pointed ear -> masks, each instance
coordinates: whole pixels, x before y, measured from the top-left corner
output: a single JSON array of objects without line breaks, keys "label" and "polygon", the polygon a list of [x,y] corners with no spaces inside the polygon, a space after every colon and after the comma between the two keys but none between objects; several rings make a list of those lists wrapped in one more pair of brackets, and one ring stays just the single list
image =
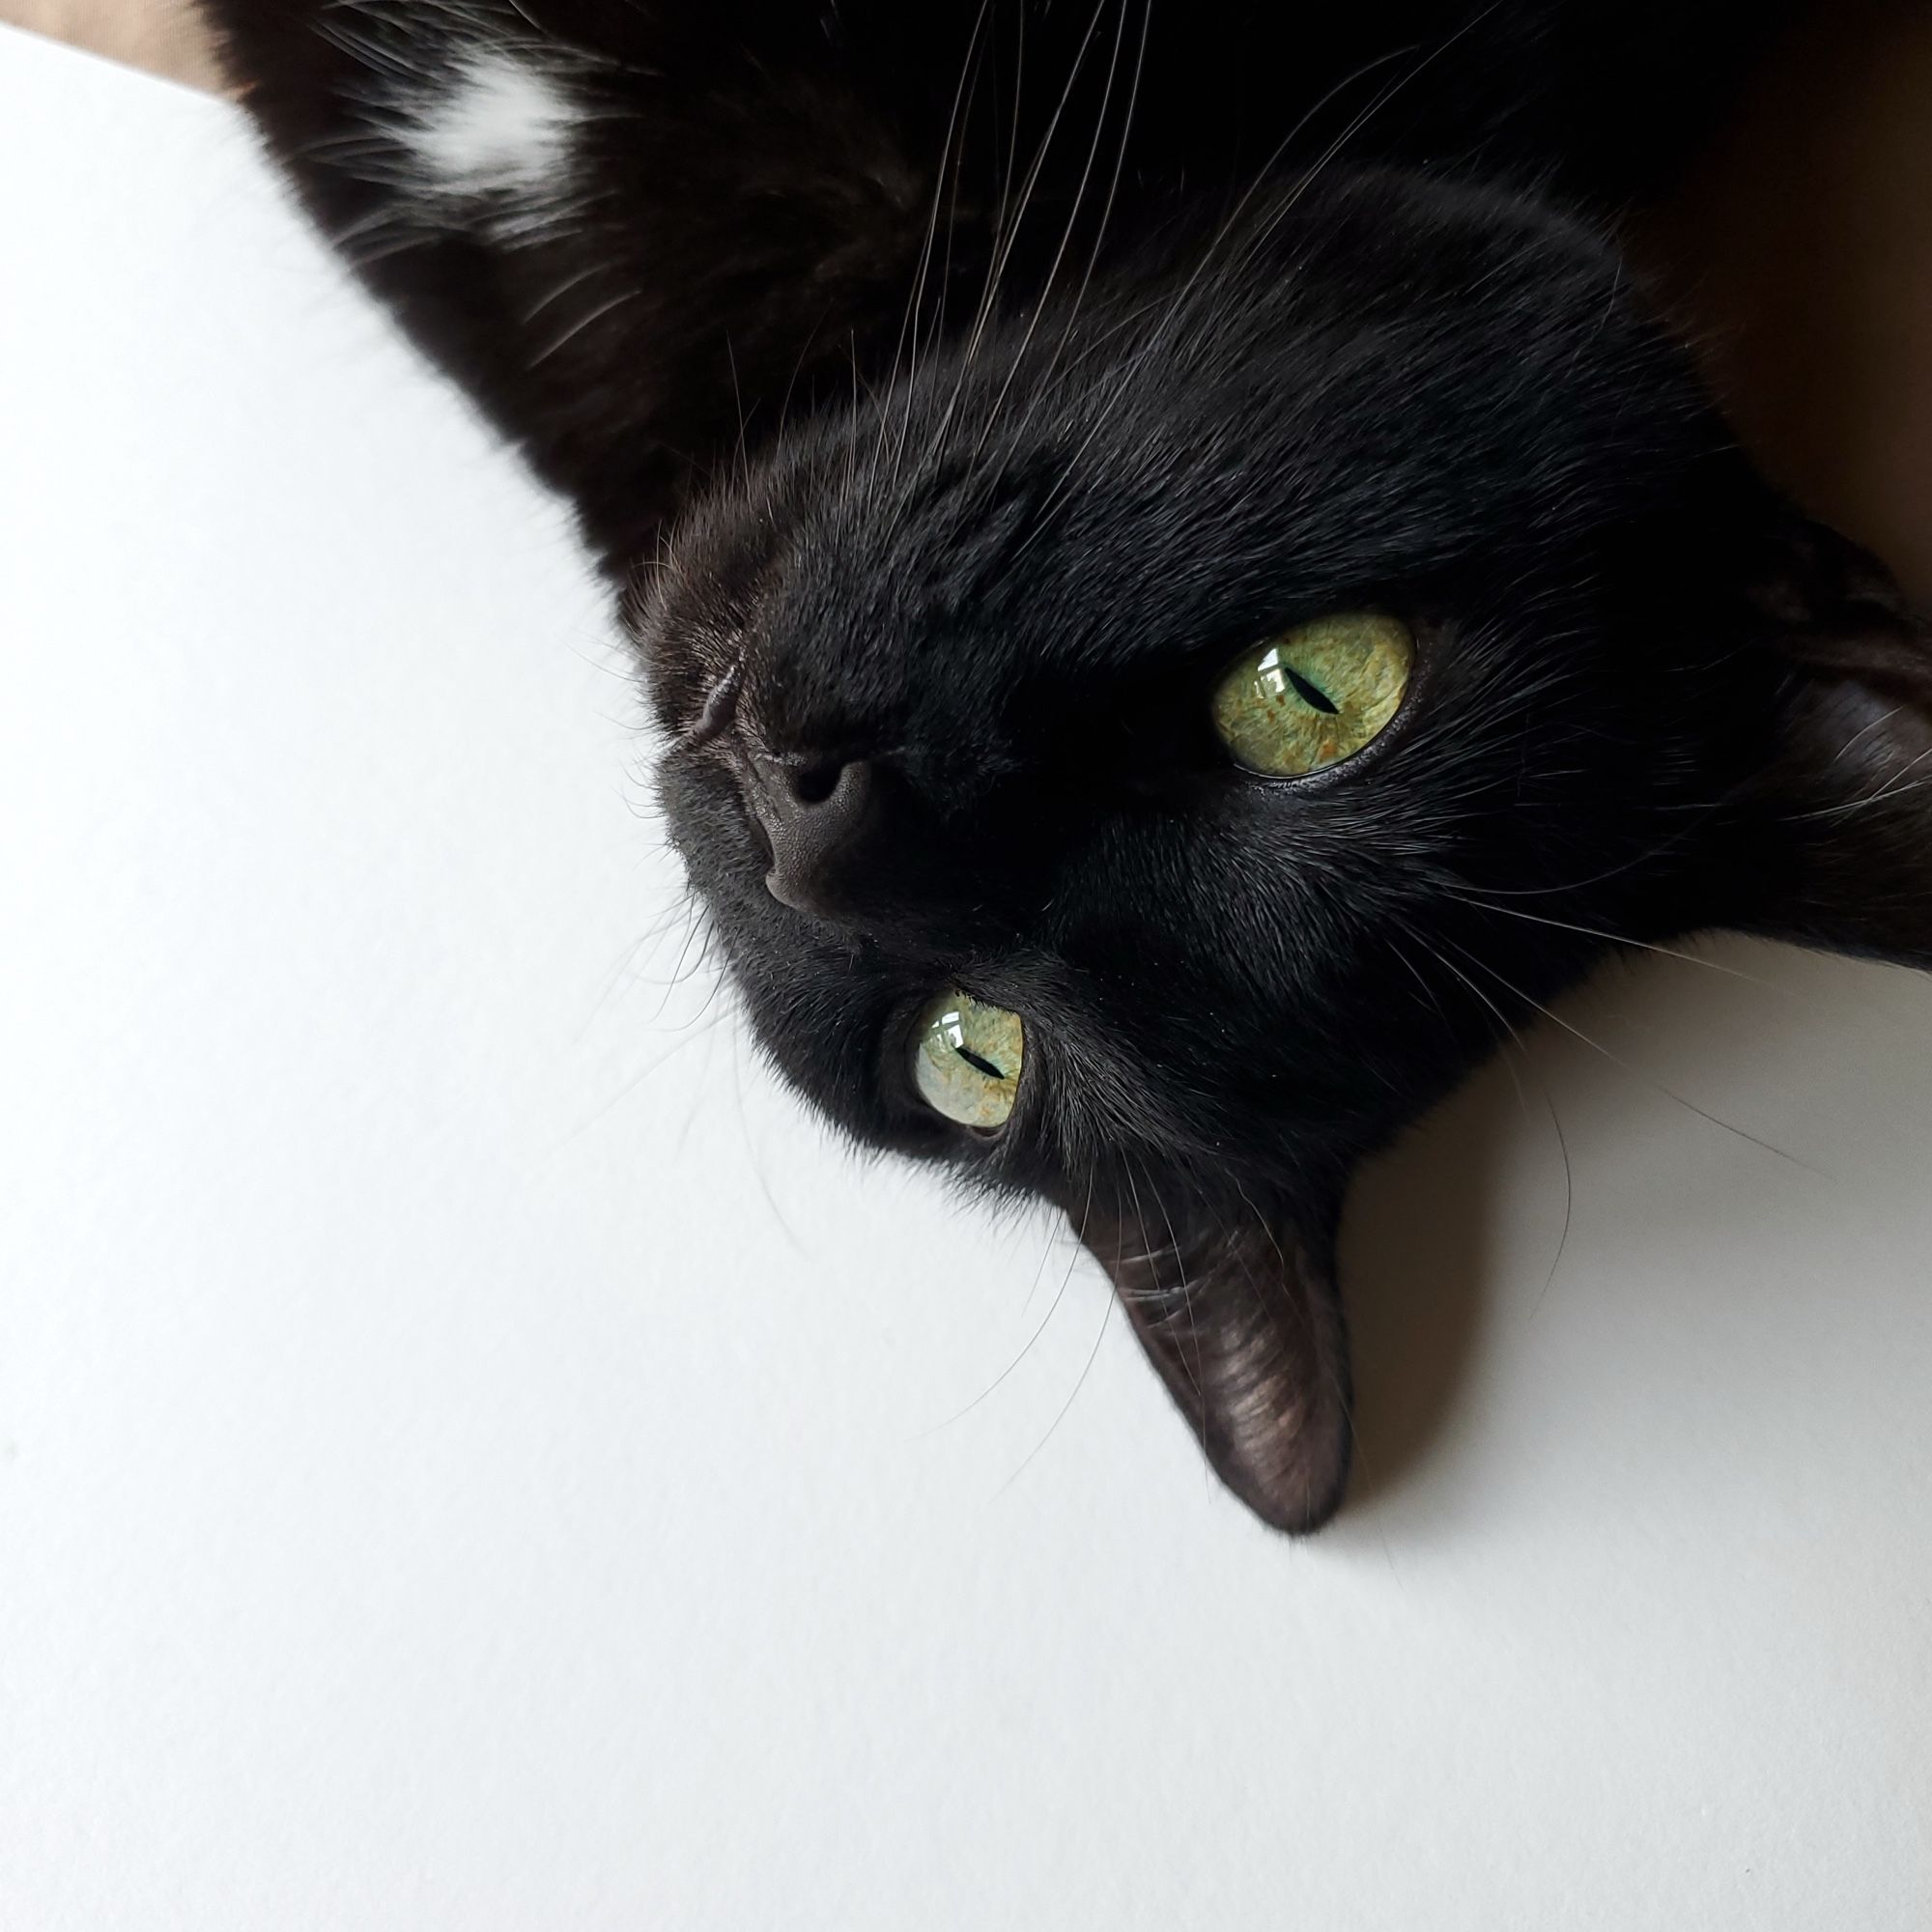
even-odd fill
[{"label": "pointed ear", "polygon": [[1769,623],[1775,678],[1771,754],[1752,789],[1758,838],[1749,868],[1761,877],[1748,928],[1817,947],[1932,967],[1932,625],[1911,609],[1883,563],[1823,526],[1793,520],[1774,566],[1759,581],[1754,601]]},{"label": "pointed ear", "polygon": [[1172,1236],[1161,1218],[1151,1231],[1138,1214],[1087,1218],[1083,1238],[1109,1275],[1147,1352],[1221,1480],[1265,1522],[1293,1534],[1317,1530],[1337,1511],[1348,1479],[1351,1439],[1350,1378],[1345,1328],[1334,1284],[1332,1227],[1314,1237],[1242,1210],[1235,1224]]}]

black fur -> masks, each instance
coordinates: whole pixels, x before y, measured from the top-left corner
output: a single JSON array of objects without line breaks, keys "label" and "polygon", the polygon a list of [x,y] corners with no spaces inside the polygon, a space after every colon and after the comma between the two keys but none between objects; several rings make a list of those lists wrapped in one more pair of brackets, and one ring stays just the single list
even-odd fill
[{"label": "black fur", "polygon": [[[1063,1206],[1112,1274],[1156,1366],[1229,1485],[1272,1523],[1312,1528],[1337,1506],[1348,1467],[1347,1362],[1332,1271],[1333,1234],[1351,1169],[1609,951],[1718,923],[1932,964],[1920,757],[1932,756],[1932,678],[1921,634],[1872,561],[1799,518],[1753,474],[1634,281],[1608,222],[1683,160],[1778,20],[1776,6],[1441,0],[1321,10],[1213,0],[927,0],[912,5],[209,1],[254,110],[317,216],[417,336],[571,499],[625,603],[664,735],[663,801],[763,1045],[787,1079],[853,1135]],[[1402,614],[1420,644],[1415,685],[1395,725],[1354,761],[1293,783],[1237,772],[1208,731],[1208,690],[1233,653],[1306,617],[1371,606]],[[577,108],[570,195],[533,210],[511,185],[424,196],[394,137],[412,101],[437,101],[481,48],[539,67]],[[1025,1016],[1029,1061],[1014,1120],[993,1137],[952,1127],[918,1101],[905,1068],[919,1007],[955,983]],[[758,771],[868,775],[864,806],[785,903]]]}]

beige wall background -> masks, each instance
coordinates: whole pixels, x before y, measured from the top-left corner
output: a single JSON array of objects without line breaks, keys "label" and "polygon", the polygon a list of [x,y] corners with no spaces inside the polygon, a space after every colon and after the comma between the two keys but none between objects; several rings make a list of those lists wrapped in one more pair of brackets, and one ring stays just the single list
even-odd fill
[{"label": "beige wall background", "polygon": [[198,86],[218,87],[220,79],[208,41],[185,0],[0,0],[0,20],[84,46],[122,61]]}]

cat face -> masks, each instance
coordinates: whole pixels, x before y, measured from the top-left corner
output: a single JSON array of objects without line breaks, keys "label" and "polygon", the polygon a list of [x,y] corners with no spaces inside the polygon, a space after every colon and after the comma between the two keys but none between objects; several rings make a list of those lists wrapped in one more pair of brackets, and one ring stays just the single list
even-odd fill
[{"label": "cat face", "polygon": [[[1348,1368],[1331,1256],[1350,1171],[1613,948],[1719,923],[1918,958],[1928,940],[1909,765],[1929,752],[1918,647],[1886,588],[1847,548],[1800,525],[1734,454],[1675,350],[1633,306],[1608,245],[1534,202],[1382,172],[1279,190],[1224,226],[1187,210],[1072,300],[949,335],[887,387],[798,431],[691,511],[631,602],[668,751],[660,777],[668,820],[764,1050],[793,1087],[861,1143],[949,1164],[971,1184],[1057,1202],[1111,1274],[1152,1359],[1223,1478],[1269,1522],[1303,1530],[1333,1512],[1348,1473]],[[1269,649],[1343,618],[1395,652],[1372,728],[1277,772],[1231,733],[1215,696]],[[1291,690],[1318,724],[1334,696]]]},{"label": "cat face", "polygon": [[1607,952],[1717,923],[1932,963],[1930,652],[1876,565],[1794,514],[1749,471],[1604,237],[1541,201],[1436,177],[1545,183],[1602,213],[1670,177],[1786,11],[1780,0],[1621,10],[1616,34],[1566,0],[1305,10],[1217,0],[1138,13],[1008,0],[885,4],[323,6],[208,0],[255,113],[318,217],[411,330],[572,503],[598,562],[620,578],[645,554],[627,599],[661,724],[666,814],[766,1054],[795,1088],[861,1143],[949,1164],[968,1184],[1057,1202],[1111,1274],[1152,1360],[1219,1473],[1269,1522],[1306,1529],[1333,1510],[1348,1469],[1348,1372],[1331,1258],[1351,1169]]}]

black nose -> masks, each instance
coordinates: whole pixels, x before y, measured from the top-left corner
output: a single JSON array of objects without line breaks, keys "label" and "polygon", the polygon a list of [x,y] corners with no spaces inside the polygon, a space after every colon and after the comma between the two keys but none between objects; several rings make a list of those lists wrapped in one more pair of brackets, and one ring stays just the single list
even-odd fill
[{"label": "black nose", "polygon": [[746,793],[771,845],[772,863],[765,881],[773,896],[807,913],[825,913],[833,897],[836,872],[872,818],[877,789],[873,767],[865,759],[846,762],[786,759],[754,753],[750,758]]}]

